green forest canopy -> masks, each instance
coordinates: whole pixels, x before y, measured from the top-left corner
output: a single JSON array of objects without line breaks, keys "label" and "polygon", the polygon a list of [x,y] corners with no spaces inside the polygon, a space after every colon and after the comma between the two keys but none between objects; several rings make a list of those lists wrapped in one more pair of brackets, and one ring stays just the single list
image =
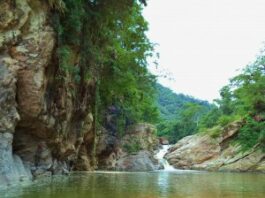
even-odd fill
[{"label": "green forest canopy", "polygon": [[178,140],[185,136],[193,134],[198,131],[198,123],[201,117],[212,109],[213,105],[205,101],[193,98],[193,97],[182,94],[176,94],[171,90],[159,84],[156,84],[157,96],[157,103],[160,114],[160,119],[157,125],[158,131],[158,136],[163,136],[168,138],[171,143],[175,143]]}]

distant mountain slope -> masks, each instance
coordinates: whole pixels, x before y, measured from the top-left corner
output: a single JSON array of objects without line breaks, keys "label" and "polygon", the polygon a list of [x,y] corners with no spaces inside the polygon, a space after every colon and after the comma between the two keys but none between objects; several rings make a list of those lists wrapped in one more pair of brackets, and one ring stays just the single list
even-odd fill
[{"label": "distant mountain slope", "polygon": [[157,93],[157,104],[160,114],[160,120],[157,126],[157,135],[162,136],[168,138],[170,143],[174,143],[185,136],[193,134],[198,132],[199,123],[200,119],[210,111],[214,106],[208,102],[198,99],[182,94],[176,94],[171,90],[159,84],[156,85]]},{"label": "distant mountain slope", "polygon": [[210,109],[211,108],[211,104],[209,102],[201,100],[182,94],[177,94],[168,88],[165,87],[160,84],[157,84],[156,87],[158,95],[157,100],[158,107],[161,115],[161,119],[171,121],[169,120],[177,119],[179,116],[180,112],[182,112],[185,106],[185,104],[189,103],[193,103],[198,104]]}]

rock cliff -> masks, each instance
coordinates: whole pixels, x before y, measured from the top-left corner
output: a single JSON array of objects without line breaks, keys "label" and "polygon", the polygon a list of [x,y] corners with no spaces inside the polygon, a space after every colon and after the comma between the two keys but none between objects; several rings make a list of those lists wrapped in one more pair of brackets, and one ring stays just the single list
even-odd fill
[{"label": "rock cliff", "polygon": [[182,139],[174,145],[166,155],[166,158],[169,162],[172,165],[176,168],[183,169],[195,169],[199,170],[222,171],[246,171],[265,172],[265,153],[263,152],[257,147],[245,152],[242,152],[239,144],[235,142],[241,123],[239,122],[234,122],[223,128],[219,136],[215,137],[205,134],[198,134],[186,137]]},{"label": "rock cliff", "polygon": [[[50,21],[50,11],[45,1],[35,0],[0,1],[0,144],[0,183],[10,183],[24,179],[31,179],[32,175],[36,177],[43,175],[66,173],[72,169],[92,170],[95,165],[93,156],[95,136],[92,108],[94,95],[94,84],[93,80],[85,84],[71,84],[67,78],[65,81],[58,79],[59,74],[58,61],[54,56],[57,43],[56,37]],[[74,89],[79,95],[79,97],[72,93]],[[71,60],[75,62],[76,57]]]},{"label": "rock cliff", "polygon": [[99,137],[99,141],[96,149],[99,162],[99,169],[109,170],[126,171],[153,171],[159,169],[159,165],[158,161],[154,157],[154,150],[158,150],[159,143],[155,135],[155,128],[153,125],[145,123],[140,123],[130,127],[127,131],[125,136],[122,139],[118,140],[118,138],[109,135],[105,133]]},{"label": "rock cliff", "polygon": [[[0,2],[0,185],[12,184],[22,180],[30,180],[34,178],[56,174],[66,174],[72,170],[78,170],[87,171],[96,169],[121,170],[155,170],[157,162],[153,158],[152,150],[157,144],[153,134],[153,126],[146,124],[139,124],[132,128],[130,133],[122,140],[110,131],[114,123],[96,129],[95,113],[96,89],[96,82],[92,75],[88,80],[76,82],[66,73],[63,77],[58,54],[59,43],[58,34],[55,30],[53,18],[54,12],[48,4],[54,1],[34,0],[7,0]],[[71,56],[67,57],[67,64],[75,66],[80,60],[80,49],[76,46],[71,46]],[[132,138],[135,142],[129,142]]]}]

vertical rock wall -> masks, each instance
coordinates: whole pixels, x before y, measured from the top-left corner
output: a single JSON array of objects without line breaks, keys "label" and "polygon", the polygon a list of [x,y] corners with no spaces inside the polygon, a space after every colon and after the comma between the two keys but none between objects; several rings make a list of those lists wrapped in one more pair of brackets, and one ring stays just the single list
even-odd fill
[{"label": "vertical rock wall", "polygon": [[[0,185],[15,182],[26,178],[31,179],[31,171],[34,177],[45,175],[58,174],[66,173],[70,169],[92,170],[95,165],[92,158],[94,150],[94,129],[92,109],[92,102],[94,99],[94,92],[95,86],[93,80],[85,84],[71,84],[71,79],[66,79],[63,81],[58,80],[59,61],[56,57],[56,36],[51,24],[50,17],[51,13],[45,1],[41,0],[9,0],[0,2]],[[79,95],[71,94],[74,89]]]},{"label": "vertical rock wall", "polygon": [[[135,128],[134,133],[126,136],[123,141],[113,132],[114,122],[107,123],[106,128],[98,131],[96,139],[94,114],[96,86],[93,76],[90,80],[82,79],[78,82],[74,81],[69,73],[63,73],[60,67],[57,52],[59,47],[57,37],[52,24],[52,18],[55,11],[50,10],[46,0],[6,0],[0,2],[0,186],[34,178],[56,174],[66,174],[71,170],[91,170],[98,168],[115,170],[119,163],[123,167],[117,170],[144,170],[153,168],[152,154],[153,145],[157,144],[152,140],[149,125],[139,125]],[[71,56],[67,58],[69,66],[80,67],[80,49],[76,46],[68,46],[71,50]],[[131,157],[127,151],[123,151],[123,144],[130,145],[136,143],[128,141],[133,137],[139,144],[139,151],[150,150],[150,152],[142,152],[135,157]],[[136,158],[140,159],[137,163],[132,163]],[[123,160],[118,163],[118,159]],[[133,164],[133,168],[128,165]],[[128,164],[124,165],[125,160]]]}]

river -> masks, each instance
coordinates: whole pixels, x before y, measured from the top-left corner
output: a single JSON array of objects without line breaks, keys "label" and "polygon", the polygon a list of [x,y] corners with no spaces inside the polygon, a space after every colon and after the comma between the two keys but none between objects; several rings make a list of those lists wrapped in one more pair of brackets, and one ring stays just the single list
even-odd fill
[{"label": "river", "polygon": [[73,173],[69,176],[57,176],[35,181],[30,184],[26,184],[15,186],[0,190],[0,198],[13,198],[17,197],[22,198],[265,198],[265,174],[245,173],[228,173],[216,172],[190,171],[172,170],[172,167],[168,167],[169,170],[150,172],[140,172],[136,173],[120,172],[87,172]]}]

